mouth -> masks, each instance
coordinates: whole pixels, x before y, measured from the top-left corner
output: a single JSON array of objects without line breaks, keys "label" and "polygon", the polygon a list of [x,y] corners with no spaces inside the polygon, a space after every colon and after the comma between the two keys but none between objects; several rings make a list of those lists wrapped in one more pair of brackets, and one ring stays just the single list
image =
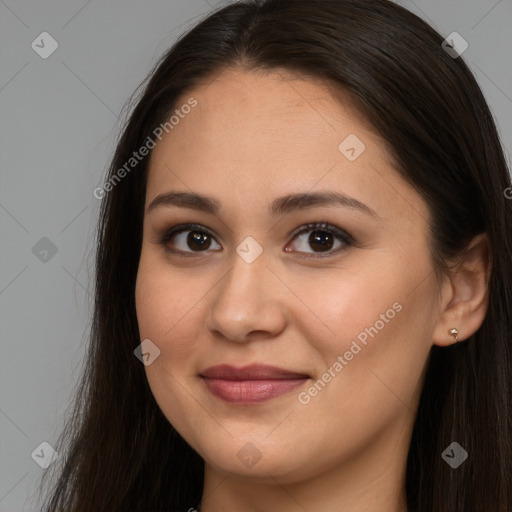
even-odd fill
[{"label": "mouth", "polygon": [[230,365],[223,364],[208,368],[199,374],[205,383],[206,387],[211,394],[226,402],[241,404],[252,404],[264,402],[290,392],[300,386],[310,379],[309,375],[298,372],[294,372],[273,366],[256,364],[237,368]]}]

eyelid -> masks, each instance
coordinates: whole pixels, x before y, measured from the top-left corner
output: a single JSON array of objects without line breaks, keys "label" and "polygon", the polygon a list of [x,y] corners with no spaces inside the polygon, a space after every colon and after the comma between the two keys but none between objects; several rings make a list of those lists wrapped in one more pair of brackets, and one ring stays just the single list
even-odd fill
[{"label": "eyelid", "polygon": [[294,252],[296,257],[306,259],[316,259],[327,258],[331,256],[337,256],[349,247],[354,246],[356,242],[354,238],[346,231],[326,221],[321,222],[314,222],[303,225],[293,231],[291,235],[293,241],[300,235],[312,231],[323,231],[331,234],[343,242],[343,246],[334,250],[316,253],[303,252],[299,251],[285,251],[290,253]]},{"label": "eyelid", "polygon": [[168,229],[164,230],[163,234],[159,236],[157,243],[158,243],[164,246],[168,252],[179,256],[190,257],[200,257],[208,253],[210,250],[195,252],[191,251],[173,250],[168,247],[168,243],[171,238],[184,232],[191,231],[199,231],[204,233],[216,240],[216,235],[210,229],[203,225],[195,223],[184,223],[175,225]]},{"label": "eyelid", "polygon": [[321,231],[326,231],[334,234],[343,240],[347,242],[355,242],[352,236],[344,230],[326,221],[322,222],[314,222],[303,225],[295,229],[289,236],[291,236],[294,238],[303,233],[314,230]]}]

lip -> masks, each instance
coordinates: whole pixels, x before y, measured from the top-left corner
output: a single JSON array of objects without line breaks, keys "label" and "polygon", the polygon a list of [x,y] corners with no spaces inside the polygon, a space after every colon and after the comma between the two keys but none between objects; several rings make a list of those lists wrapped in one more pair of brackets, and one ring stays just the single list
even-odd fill
[{"label": "lip", "polygon": [[242,367],[236,367],[225,364],[210,367],[200,373],[209,391],[215,396],[227,402],[242,404],[248,404],[261,403],[289,392],[305,383],[311,377],[306,374],[290,371],[270,365],[254,364]]},{"label": "lip", "polygon": [[222,364],[210,367],[200,373],[201,378],[202,377],[235,381],[248,380],[269,380],[303,378],[309,378],[309,375],[302,373],[289,371],[275,366],[260,364],[253,364],[241,367],[237,367],[226,364]]}]

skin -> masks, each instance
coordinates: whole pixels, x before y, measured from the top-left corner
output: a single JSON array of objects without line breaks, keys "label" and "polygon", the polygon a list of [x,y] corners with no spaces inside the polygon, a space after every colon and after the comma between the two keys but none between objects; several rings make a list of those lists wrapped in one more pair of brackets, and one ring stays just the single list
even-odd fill
[{"label": "skin", "polygon": [[[455,326],[462,341],[479,329],[488,307],[487,285],[490,269],[487,237],[476,237],[454,276],[436,279],[428,242],[429,209],[421,196],[398,176],[383,140],[348,101],[336,99],[328,85],[281,71],[261,72],[227,69],[179,99],[180,106],[193,96],[199,104],[157,144],[150,158],[146,198],[146,210],[154,198],[167,191],[191,191],[215,197],[222,205],[218,215],[175,206],[162,206],[145,213],[143,242],[136,286],[136,303],[141,340],[149,339],[161,350],[158,358],[145,368],[151,391],[168,420],[205,461],[205,482],[201,512],[233,510],[255,511],[405,511],[405,466],[414,419],[431,345],[447,346],[454,342],[448,331]],[[210,394],[198,374],[209,366],[224,363],[241,366],[257,361],[312,376],[300,388],[258,405],[229,404]],[[316,206],[272,217],[267,210],[272,200],[287,193],[335,191],[357,199],[376,212],[376,217],[342,205]],[[175,236],[167,246],[193,255],[188,258],[169,253],[159,240],[166,229],[187,222],[200,224],[214,233],[207,251],[187,243],[187,232]],[[294,237],[294,230],[311,222],[329,222],[350,234],[356,240],[351,247],[335,237],[325,251],[307,242],[312,230]],[[396,302],[402,307],[348,362],[344,356],[358,335],[377,322]],[[340,357],[348,363],[305,405],[298,400]],[[337,147],[350,134],[355,134],[367,147],[355,161],[348,160]],[[264,250],[250,265],[235,250],[250,235]],[[248,442],[261,458],[249,468],[237,455]]]}]

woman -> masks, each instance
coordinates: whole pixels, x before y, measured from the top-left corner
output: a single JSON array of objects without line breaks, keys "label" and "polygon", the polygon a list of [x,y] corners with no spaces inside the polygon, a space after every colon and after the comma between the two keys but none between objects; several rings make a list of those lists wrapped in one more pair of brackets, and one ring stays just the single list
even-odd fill
[{"label": "woman", "polygon": [[174,44],[152,73],[121,137],[105,185],[94,192],[103,201],[98,236],[95,316],[88,360],[75,410],[61,439],[68,454],[55,487],[44,506],[46,511],[271,511],[507,511],[512,509],[511,322],[512,291],[510,178],[493,120],[478,85],[454,47],[419,18],[388,0],[271,0],[238,2],[213,13]]}]

